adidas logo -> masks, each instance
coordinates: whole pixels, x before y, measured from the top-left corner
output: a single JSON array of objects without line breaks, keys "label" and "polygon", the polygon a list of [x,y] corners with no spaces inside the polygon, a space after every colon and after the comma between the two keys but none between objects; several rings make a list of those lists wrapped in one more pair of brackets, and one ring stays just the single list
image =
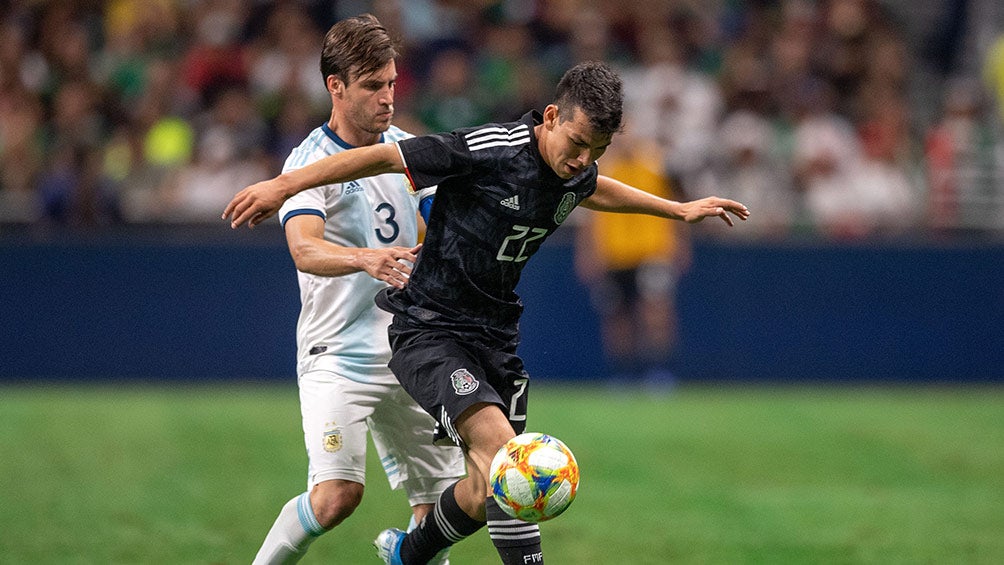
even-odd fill
[{"label": "adidas logo", "polygon": [[501,205],[514,210],[520,210],[518,195],[515,195],[508,198],[501,200],[500,203]]}]

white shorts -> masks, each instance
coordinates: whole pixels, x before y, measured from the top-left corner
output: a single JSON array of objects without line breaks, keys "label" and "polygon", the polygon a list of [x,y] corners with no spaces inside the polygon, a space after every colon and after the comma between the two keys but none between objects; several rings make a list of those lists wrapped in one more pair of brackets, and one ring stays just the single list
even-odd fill
[{"label": "white shorts", "polygon": [[311,490],[315,484],[328,480],[339,479],[365,484],[367,437],[368,429],[392,489],[404,488],[411,505],[436,502],[440,492],[465,474],[464,458],[459,448],[433,445],[434,420],[397,384],[390,385],[360,383],[324,370],[306,372],[298,378],[301,411],[305,443],[309,460],[307,490]]}]

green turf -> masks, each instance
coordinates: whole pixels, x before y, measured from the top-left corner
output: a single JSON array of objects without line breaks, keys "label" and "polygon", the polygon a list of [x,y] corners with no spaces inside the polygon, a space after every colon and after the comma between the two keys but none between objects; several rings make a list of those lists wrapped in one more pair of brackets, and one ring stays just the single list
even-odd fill
[{"label": "green turf", "polygon": [[[686,388],[664,397],[622,393],[610,395],[603,389],[538,385],[532,396],[530,430],[547,431],[565,440],[577,455],[583,473],[579,497],[566,514],[541,526],[549,564],[773,563],[1004,563],[1004,388]],[[180,388],[114,386],[0,387],[0,563],[249,563],[280,506],[303,489],[305,466],[295,388],[233,386]],[[346,523],[317,541],[303,563],[375,564],[369,542],[382,527],[404,525],[408,515],[403,496],[390,490],[371,456],[370,483],[361,508]],[[453,565],[498,563],[485,531],[453,548]]]}]

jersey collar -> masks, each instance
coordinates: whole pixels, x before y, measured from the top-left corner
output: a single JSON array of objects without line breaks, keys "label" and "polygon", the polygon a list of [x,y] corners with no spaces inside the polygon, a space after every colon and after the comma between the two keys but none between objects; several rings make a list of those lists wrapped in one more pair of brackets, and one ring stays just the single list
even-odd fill
[{"label": "jersey collar", "polygon": [[537,162],[540,168],[549,170],[548,166],[544,161],[540,153],[535,127],[543,122],[543,116],[538,110],[530,110],[520,118],[519,122],[527,125],[529,129],[530,141],[530,146]]},{"label": "jersey collar", "polygon": [[[343,149],[351,149],[355,147],[338,136],[330,127],[326,121],[321,127],[326,136]],[[384,143],[384,134],[381,133],[379,143]]]}]

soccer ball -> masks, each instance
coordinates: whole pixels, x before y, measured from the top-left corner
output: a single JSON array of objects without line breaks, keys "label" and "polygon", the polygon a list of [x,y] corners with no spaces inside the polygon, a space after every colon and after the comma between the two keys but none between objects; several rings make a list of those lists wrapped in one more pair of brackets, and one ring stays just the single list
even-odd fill
[{"label": "soccer ball", "polygon": [[490,479],[493,498],[504,511],[515,518],[528,522],[542,522],[558,516],[568,508],[576,494],[579,481],[579,469],[573,454],[564,443],[552,436],[540,433],[524,433],[511,439],[497,452],[490,466]]}]

